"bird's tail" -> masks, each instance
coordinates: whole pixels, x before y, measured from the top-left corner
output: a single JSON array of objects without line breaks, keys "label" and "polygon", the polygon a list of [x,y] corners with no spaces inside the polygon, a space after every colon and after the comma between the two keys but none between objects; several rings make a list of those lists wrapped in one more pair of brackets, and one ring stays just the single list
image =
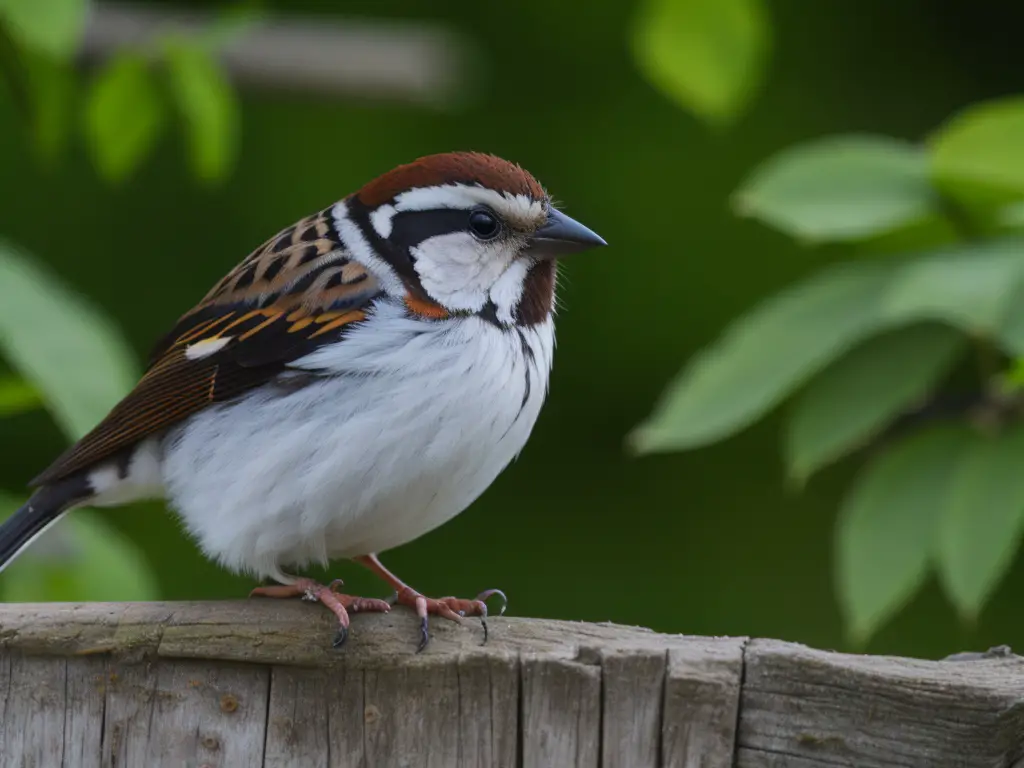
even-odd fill
[{"label": "bird's tail", "polygon": [[4,570],[22,551],[74,506],[92,495],[90,486],[86,477],[82,475],[63,479],[38,489],[24,505],[0,525],[0,573]]}]

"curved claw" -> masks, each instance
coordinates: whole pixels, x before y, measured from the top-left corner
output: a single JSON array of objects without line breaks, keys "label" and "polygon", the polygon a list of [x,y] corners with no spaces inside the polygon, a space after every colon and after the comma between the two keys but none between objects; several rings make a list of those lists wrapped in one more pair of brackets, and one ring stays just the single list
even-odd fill
[{"label": "curved claw", "polygon": [[333,640],[332,645],[334,648],[339,649],[344,645],[348,638],[348,628],[340,624],[337,632]]},{"label": "curved claw", "polygon": [[428,618],[424,615],[421,619],[420,630],[420,641],[418,645],[416,653],[420,653],[427,647],[429,640]]},{"label": "curved claw", "polygon": [[393,607],[397,604],[399,599],[399,595],[398,591],[394,591],[389,597],[385,599],[386,603]]},{"label": "curved claw", "polygon": [[505,612],[508,605],[508,601],[507,597],[503,591],[499,589],[491,589],[483,591],[475,598],[476,600],[486,604],[487,600],[496,595],[501,599],[501,607],[497,615],[502,616]]}]

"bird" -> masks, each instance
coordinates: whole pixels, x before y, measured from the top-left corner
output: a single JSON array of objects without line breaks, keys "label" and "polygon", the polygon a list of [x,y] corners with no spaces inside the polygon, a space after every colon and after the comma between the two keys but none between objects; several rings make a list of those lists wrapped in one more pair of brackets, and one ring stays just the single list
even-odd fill
[{"label": "bird", "polygon": [[[337,618],[334,646],[346,643],[352,612],[387,612],[395,603],[414,609],[419,617],[419,651],[429,643],[428,615],[458,621],[467,616],[480,617],[486,638],[487,600],[505,593],[490,589],[471,599],[425,597],[385,568],[378,555],[436,529],[471,505],[524,449],[546,397],[553,358],[556,279],[559,259],[607,244],[599,235],[562,212],[536,178],[518,164],[482,152],[447,152],[419,158],[380,175],[354,193],[278,232],[236,265],[156,343],[140,381],[100,422],[32,481],[33,495],[0,528],[0,571],[65,514],[78,507],[114,507],[144,499],[163,499],[205,555],[225,569],[260,580],[250,595],[277,598],[297,597],[324,604]],[[326,584],[294,574],[314,564],[327,565],[334,559],[350,559],[370,569],[394,590],[389,601],[345,594],[338,579]]]}]

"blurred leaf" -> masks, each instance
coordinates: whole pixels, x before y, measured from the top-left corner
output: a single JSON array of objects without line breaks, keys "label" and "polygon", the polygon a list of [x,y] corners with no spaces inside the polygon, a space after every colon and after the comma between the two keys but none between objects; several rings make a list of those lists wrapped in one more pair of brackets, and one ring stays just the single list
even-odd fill
[{"label": "blurred leaf", "polygon": [[899,329],[867,341],[829,367],[813,381],[797,401],[789,423],[785,451],[791,474],[802,483],[817,470],[863,444],[876,435],[898,414],[926,394],[935,381],[952,363],[964,346],[962,335],[948,326],[936,324],[922,324]]},{"label": "blurred leaf", "polygon": [[[33,543],[0,577],[0,597],[6,602],[73,601],[146,601],[160,598],[155,577],[141,551],[136,545],[98,515],[89,511],[75,510]],[[20,502],[0,495],[0,518],[5,518],[19,506]]]},{"label": "blurred leaf", "polygon": [[949,248],[927,257],[907,262],[894,278],[885,298],[882,311],[885,317],[898,320],[919,319],[933,319],[948,322],[970,333],[991,338],[999,335],[1024,278],[1024,241],[1014,238]]},{"label": "blurred leaf", "polygon": [[927,158],[921,149],[903,141],[881,136],[839,136],[802,144],[779,153],[757,169],[737,194],[734,206],[740,215],[754,217],[792,236],[808,241],[830,241],[855,240],[880,235],[922,220],[935,212],[936,197],[929,183]]},{"label": "blurred leaf", "polygon": [[166,44],[166,55],[171,91],[182,114],[187,128],[193,171],[203,181],[223,180],[237,155],[238,141],[239,110],[234,91],[213,56],[201,45],[173,39]]},{"label": "blurred leaf", "polygon": [[125,53],[117,56],[101,71],[91,85],[85,115],[86,134],[93,159],[98,169],[109,181],[121,181],[130,175],[153,146],[165,121],[165,109],[145,59],[137,54]]},{"label": "blurred leaf", "polygon": [[250,3],[232,6],[221,10],[213,22],[207,25],[199,35],[198,40],[206,50],[212,52],[223,49],[243,36],[266,17],[265,9]]},{"label": "blurred leaf", "polygon": [[888,265],[861,263],[832,268],[765,301],[759,307],[735,321],[717,344],[699,354],[663,395],[652,416],[634,432],[630,439],[635,449],[642,452],[691,448],[720,439],[750,424],[805,381],[861,339],[877,329],[879,300],[894,269]]},{"label": "blurred leaf", "polygon": [[1013,97],[986,102],[969,107],[955,116],[939,129],[929,140],[932,154],[932,172],[940,186],[955,197],[978,198],[995,201],[1007,197],[1020,198],[1024,191],[1024,97]]},{"label": "blurred leaf", "polygon": [[0,349],[12,365],[42,393],[57,422],[71,439],[77,439],[94,426],[135,384],[137,372],[130,349],[109,319],[11,245],[0,241]]},{"label": "blurred leaf", "polygon": [[38,391],[28,383],[13,377],[0,377],[0,417],[11,415],[39,408],[43,405],[42,399]]},{"label": "blurred leaf", "polygon": [[1024,473],[1020,470],[1024,453],[1024,426],[1014,425],[996,437],[976,439],[956,467],[942,507],[937,551],[940,580],[961,615],[972,621],[1011,565],[1024,531]]},{"label": "blurred leaf", "polygon": [[68,63],[45,56],[25,56],[25,66],[32,108],[35,150],[44,162],[53,163],[58,159],[65,148],[71,133],[75,92],[75,78],[73,70]]},{"label": "blurred leaf", "polygon": [[947,247],[962,241],[962,235],[947,216],[936,212],[890,231],[886,231],[854,242],[857,254],[877,254],[888,256],[910,252],[922,252]]},{"label": "blurred leaf", "polygon": [[8,25],[13,37],[27,48],[36,49],[52,56],[64,58],[69,57],[76,52],[85,23],[87,8],[87,0],[0,0],[0,18]]},{"label": "blurred leaf", "polygon": [[1004,207],[999,211],[998,218],[999,223],[1003,226],[1011,228],[1024,228],[1024,201],[1017,201]]},{"label": "blurred leaf", "polygon": [[839,601],[851,636],[860,645],[915,594],[926,578],[939,520],[954,469],[970,447],[974,435],[965,427],[943,426],[920,432],[887,450],[866,466],[842,503],[836,530],[836,576]]},{"label": "blurred leaf", "polygon": [[646,77],[665,93],[709,123],[719,125],[732,123],[743,110],[758,87],[768,53],[770,32],[762,0],[646,0],[641,9],[632,39],[633,54]]},{"label": "blurred leaf", "polygon": [[1009,307],[1001,323],[996,340],[1005,351],[1012,356],[1024,357],[1024,284],[1019,284],[1009,302]]}]

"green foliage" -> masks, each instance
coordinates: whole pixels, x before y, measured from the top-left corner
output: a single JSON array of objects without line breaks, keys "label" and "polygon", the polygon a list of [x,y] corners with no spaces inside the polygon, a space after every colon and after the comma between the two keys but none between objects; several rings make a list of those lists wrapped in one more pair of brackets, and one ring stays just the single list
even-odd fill
[{"label": "green foliage", "polygon": [[632,40],[634,57],[647,78],[667,95],[712,125],[719,126],[735,121],[755,93],[764,70],[769,48],[770,33],[762,0],[645,0],[635,27]]},{"label": "green foliage", "polygon": [[97,423],[137,381],[137,368],[130,350],[110,321],[88,302],[68,289],[25,255],[9,244],[0,243],[0,352],[42,395],[58,423],[70,438],[77,439]]},{"label": "green foliage", "polygon": [[974,438],[966,428],[945,426],[921,431],[874,458],[856,480],[841,508],[836,531],[836,582],[839,601],[853,639],[859,644],[912,597],[925,580],[934,551],[941,514],[950,486],[952,473]]},{"label": "green foliage", "polygon": [[0,0],[0,20],[14,38],[22,42],[25,46],[37,49],[52,57],[68,58],[76,51],[86,18],[87,0]]},{"label": "green foliage", "polygon": [[43,402],[38,390],[26,382],[16,377],[6,376],[8,377],[0,377],[0,417],[7,416],[35,409],[42,406]]},{"label": "green foliage", "polygon": [[[76,511],[62,520],[36,542],[17,560],[6,569],[0,582],[0,597],[4,602],[61,601],[69,602],[90,601],[141,601],[159,599],[159,590],[155,578],[138,547],[98,515],[88,511]],[[20,505],[21,501],[0,494],[0,519],[4,519]]]},{"label": "green foliage", "polygon": [[973,106],[957,115],[929,139],[932,172],[938,187],[951,196],[969,203],[988,205],[1024,198],[1024,96],[988,102]]},{"label": "green foliage", "polygon": [[998,436],[974,439],[953,470],[940,521],[937,552],[939,576],[955,606],[966,619],[972,621],[1009,568],[1024,533],[1024,473],[1020,470],[1024,453],[1024,426],[1015,423]]},{"label": "green foliage", "polygon": [[125,181],[138,169],[155,148],[175,105],[186,132],[191,168],[197,178],[205,183],[223,181],[232,170],[238,146],[239,119],[237,98],[215,58],[216,50],[245,31],[258,15],[244,7],[232,10],[193,38],[175,36],[153,45],[154,51],[122,50],[97,70],[85,96],[81,121],[76,121],[76,78],[68,60],[77,47],[85,18],[86,0],[0,0],[0,38],[6,33],[15,49],[15,67],[8,74],[22,101],[37,153],[44,162],[53,162],[60,155],[75,123],[82,122],[87,148],[99,173],[111,184]]},{"label": "green foliage", "polygon": [[28,53],[24,57],[24,68],[31,105],[31,133],[36,154],[45,163],[53,165],[60,158],[68,143],[73,123],[75,100],[75,79],[71,66],[68,62],[42,55]]},{"label": "green foliage", "polygon": [[189,142],[192,165],[196,177],[203,181],[211,182],[223,179],[232,166],[238,147],[239,108],[234,93],[211,54],[202,45],[181,40],[172,40],[166,46],[166,59],[171,92],[183,116]]},{"label": "green foliage", "polygon": [[735,199],[735,208],[739,214],[758,219],[796,238],[810,242],[855,240],[888,233],[900,227],[912,225],[938,212],[938,199],[930,185],[927,156],[918,146],[886,137],[868,136],[840,136],[803,144],[782,152],[754,171]]},{"label": "green foliage", "polygon": [[817,470],[867,443],[881,432],[895,417],[925,396],[963,350],[964,340],[961,334],[948,326],[936,324],[916,324],[869,340],[832,365],[813,381],[797,399],[786,431],[785,454],[791,475],[802,484]]},{"label": "green foliage", "polygon": [[92,157],[97,168],[109,181],[118,182],[128,178],[154,146],[165,121],[166,109],[147,61],[142,55],[123,53],[114,58],[91,84],[85,115],[85,131]]},{"label": "green foliage", "polygon": [[780,402],[795,389],[862,338],[875,331],[878,325],[877,299],[892,270],[880,265],[858,264],[828,270],[813,279],[793,287],[737,320],[718,343],[692,362],[669,389],[650,419],[631,436],[635,448],[644,452],[691,448],[721,439],[751,423]]},{"label": "green foliage", "polygon": [[[941,395],[945,376],[973,342],[979,362],[975,385],[979,407],[953,414],[958,426],[922,432],[894,445],[880,444],[845,500],[837,533],[837,587],[852,638],[863,642],[917,590],[932,563],[962,617],[975,617],[1009,567],[1024,527],[1024,437],[1011,404],[1024,395],[1022,366],[1011,359],[1024,353],[1024,240],[1014,235],[1024,198],[1024,98],[1010,98],[965,110],[920,146],[878,137],[852,136],[828,138],[786,150],[757,169],[737,194],[737,209],[804,242],[845,242],[869,250],[876,258],[829,266],[745,315],[685,368],[632,440],[644,452],[691,448],[724,438],[745,427],[788,398],[796,398],[787,423],[785,453],[791,476],[799,480],[875,440],[904,413]],[[972,235],[962,243],[938,246],[953,232]]]}]

